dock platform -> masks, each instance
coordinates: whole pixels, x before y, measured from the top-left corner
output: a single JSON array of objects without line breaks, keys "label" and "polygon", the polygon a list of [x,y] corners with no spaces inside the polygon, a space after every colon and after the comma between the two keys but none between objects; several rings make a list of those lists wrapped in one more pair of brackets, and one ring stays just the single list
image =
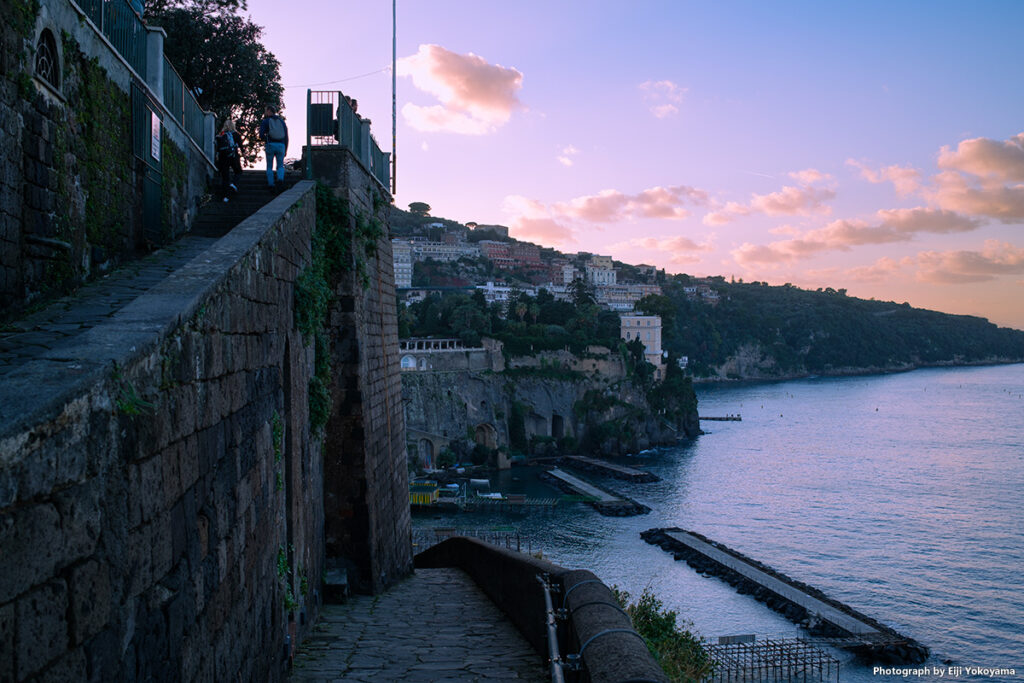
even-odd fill
[{"label": "dock platform", "polygon": [[586,456],[572,455],[561,458],[563,464],[583,470],[601,474],[624,480],[642,483],[660,481],[659,477],[650,472]]},{"label": "dock platform", "polygon": [[713,574],[732,584],[742,593],[749,593],[783,615],[806,628],[819,639],[853,651],[867,659],[883,663],[920,663],[928,657],[928,648],[842,603],[826,596],[822,591],[792,579],[774,569],[696,533],[679,528],[649,529],[640,535],[643,539],[673,553],[677,560],[684,560],[697,571]]},{"label": "dock platform", "polygon": [[573,474],[558,468],[554,468],[540,475],[540,478],[569,493],[580,496],[601,514],[608,516],[629,516],[650,513],[650,508],[633,500],[602,488],[585,480]]},{"label": "dock platform", "polygon": [[737,415],[715,416],[699,416],[699,421],[742,421],[742,417],[738,414]]}]

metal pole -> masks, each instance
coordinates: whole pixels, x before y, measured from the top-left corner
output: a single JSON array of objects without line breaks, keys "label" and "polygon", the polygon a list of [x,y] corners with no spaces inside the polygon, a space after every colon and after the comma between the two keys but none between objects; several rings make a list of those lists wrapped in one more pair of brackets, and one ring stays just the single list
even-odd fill
[{"label": "metal pole", "polygon": [[311,162],[312,150],[310,130],[311,118],[310,109],[311,111],[311,90],[307,88],[306,129],[306,135],[305,166],[305,178],[308,180],[312,179],[312,166]]},{"label": "metal pole", "polygon": [[397,124],[396,91],[397,75],[397,19],[396,4],[397,0],[393,0],[393,53],[392,76],[392,149],[391,160],[392,164],[391,175],[391,191],[393,198],[397,190],[397,161],[396,146],[397,134],[396,130]]}]

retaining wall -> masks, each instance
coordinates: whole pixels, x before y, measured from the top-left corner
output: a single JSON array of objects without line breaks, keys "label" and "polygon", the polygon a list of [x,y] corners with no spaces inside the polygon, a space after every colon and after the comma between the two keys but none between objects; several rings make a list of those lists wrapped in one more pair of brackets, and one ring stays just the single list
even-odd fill
[{"label": "retaining wall", "polygon": [[0,549],[0,680],[278,680],[282,675],[286,640],[315,618],[323,559],[321,440],[310,433],[306,393],[315,358],[293,325],[294,280],[308,259],[315,214],[313,184],[304,182],[276,199],[180,270],[90,331],[5,375],[0,392]]}]

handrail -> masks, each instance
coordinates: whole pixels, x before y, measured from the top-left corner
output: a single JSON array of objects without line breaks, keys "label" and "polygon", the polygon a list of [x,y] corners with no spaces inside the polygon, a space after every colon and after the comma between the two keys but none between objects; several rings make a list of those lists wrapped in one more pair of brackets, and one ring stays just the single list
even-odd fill
[{"label": "handrail", "polygon": [[[369,129],[369,121],[360,117],[352,107],[349,99],[340,91],[321,91],[307,90],[307,150],[319,147],[340,147],[349,150],[371,175],[386,191],[390,192],[390,154],[382,151]],[[312,177],[311,155],[307,155],[306,165],[307,179]]]},{"label": "handrail", "polygon": [[551,596],[551,589],[547,575],[539,574],[536,578],[541,583],[545,602],[545,617],[551,676],[553,683],[564,683],[563,665],[559,652],[556,618]]}]

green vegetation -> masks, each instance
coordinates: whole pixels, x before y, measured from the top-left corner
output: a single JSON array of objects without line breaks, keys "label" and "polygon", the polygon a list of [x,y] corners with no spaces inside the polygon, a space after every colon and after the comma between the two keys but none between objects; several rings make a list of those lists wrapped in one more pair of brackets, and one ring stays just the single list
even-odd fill
[{"label": "green vegetation", "polygon": [[120,367],[115,364],[111,375],[118,393],[114,403],[120,413],[133,417],[152,414],[155,410],[155,405],[141,397],[133,383],[125,377]]},{"label": "green vegetation", "polygon": [[729,283],[717,277],[711,285],[721,298],[715,306],[685,294],[683,287],[691,283],[689,276],[677,275],[664,285],[664,297],[647,297],[639,303],[644,312],[660,313],[665,320],[662,345],[672,353],[689,356],[694,375],[708,375],[745,345],[756,345],[774,363],[778,373],[827,373],[848,368],[882,368],[921,364],[973,362],[999,358],[1024,359],[1024,332],[998,327],[979,317],[938,313],[901,304],[848,297],[844,289],[804,290],[789,285],[769,286],[764,283]]},{"label": "green vegetation", "polygon": [[401,332],[403,336],[457,337],[468,346],[477,346],[484,335],[504,342],[506,354],[512,356],[531,355],[538,351],[567,349],[582,355],[590,345],[599,345],[614,349],[620,346],[620,323],[618,314],[600,308],[591,301],[572,302],[558,301],[543,288],[535,298],[521,292],[512,292],[508,302],[488,304],[480,290],[471,295],[455,294],[444,296],[433,295],[401,312]]},{"label": "green vegetation", "polygon": [[662,601],[656,598],[649,588],[645,588],[639,599],[630,604],[630,594],[612,587],[615,596],[631,619],[635,629],[643,638],[652,654],[672,682],[700,682],[712,672],[713,664],[703,645],[703,639],[691,631],[688,626],[679,624],[677,612],[664,609]]},{"label": "green vegetation", "polygon": [[312,243],[311,262],[300,274],[296,281],[294,314],[296,327],[302,334],[306,343],[315,342],[315,372],[309,383],[309,401],[310,423],[314,430],[326,425],[331,409],[330,383],[331,375],[329,335],[327,329],[328,312],[336,289],[345,273],[354,271],[364,287],[369,285],[365,260],[376,255],[377,241],[383,234],[383,227],[380,221],[350,210],[348,202],[338,196],[328,187],[318,183],[316,190],[317,217]]},{"label": "green vegetation", "polygon": [[[147,3],[145,20],[164,29],[168,36],[165,45],[166,56],[187,85],[196,90],[198,103],[205,110],[216,112],[218,123],[229,117],[235,119],[242,144],[243,157],[250,164],[254,163],[262,145],[258,139],[258,127],[267,104],[280,105],[283,95],[279,60],[263,46],[263,29],[241,14],[246,4],[239,0],[159,0]],[[293,139],[291,143],[294,150],[297,141]]]}]

